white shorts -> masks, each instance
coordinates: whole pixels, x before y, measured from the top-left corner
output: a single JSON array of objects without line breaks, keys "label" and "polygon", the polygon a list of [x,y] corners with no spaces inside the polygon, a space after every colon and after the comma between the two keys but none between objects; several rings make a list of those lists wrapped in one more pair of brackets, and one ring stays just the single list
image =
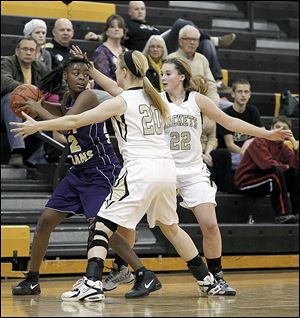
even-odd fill
[{"label": "white shorts", "polygon": [[210,179],[210,173],[207,167],[204,163],[197,163],[190,166],[182,167],[176,167],[177,185],[177,191],[181,196],[183,200],[183,206],[185,207],[192,208],[200,204],[205,203],[211,203],[217,205],[215,200],[217,189],[216,185]]},{"label": "white shorts", "polygon": [[150,227],[154,227],[157,221],[169,225],[178,223],[178,216],[176,210],[177,205],[176,198],[176,176],[174,159],[163,159],[144,158],[131,160],[124,165],[114,186],[100,209],[98,216],[102,217],[126,228],[134,229],[146,212],[147,214],[147,220]]}]

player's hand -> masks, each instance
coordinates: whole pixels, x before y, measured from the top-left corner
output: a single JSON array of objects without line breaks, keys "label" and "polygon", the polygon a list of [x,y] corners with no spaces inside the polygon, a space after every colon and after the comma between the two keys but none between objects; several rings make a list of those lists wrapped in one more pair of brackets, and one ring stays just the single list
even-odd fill
[{"label": "player's hand", "polygon": [[22,112],[22,116],[26,119],[26,121],[22,123],[18,122],[10,122],[10,125],[15,126],[17,126],[17,128],[11,128],[13,129],[9,130],[15,134],[14,138],[19,137],[23,139],[30,135],[31,135],[37,132],[38,131],[37,126],[37,124],[38,122],[24,112]]},{"label": "player's hand", "polygon": [[293,135],[291,131],[291,130],[284,129],[282,128],[277,128],[279,129],[275,129],[267,131],[267,134],[266,139],[268,139],[272,141],[281,141],[290,139]]},{"label": "player's hand", "polygon": [[70,52],[73,56],[77,57],[86,58],[87,60],[87,55],[86,51],[84,54],[82,51],[79,46],[75,45],[72,45],[72,49],[71,47]]}]

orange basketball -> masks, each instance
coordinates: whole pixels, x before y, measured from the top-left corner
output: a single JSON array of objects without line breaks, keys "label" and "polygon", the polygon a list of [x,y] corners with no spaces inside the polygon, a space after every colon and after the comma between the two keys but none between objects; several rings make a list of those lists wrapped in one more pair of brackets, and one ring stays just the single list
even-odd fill
[{"label": "orange basketball", "polygon": [[[40,100],[43,95],[43,94],[36,86],[29,84],[22,84],[14,89],[10,95],[9,98],[10,105],[12,110],[18,117],[22,117],[21,113],[19,109],[22,106],[18,103],[26,101],[26,98],[30,98],[36,101]],[[38,115],[36,111],[25,111],[27,114],[34,118]]]}]

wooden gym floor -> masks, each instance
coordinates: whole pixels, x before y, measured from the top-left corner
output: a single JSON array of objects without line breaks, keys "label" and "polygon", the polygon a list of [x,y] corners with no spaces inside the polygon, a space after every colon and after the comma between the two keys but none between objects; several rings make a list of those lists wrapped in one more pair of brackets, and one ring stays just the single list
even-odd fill
[{"label": "wooden gym floor", "polygon": [[130,289],[133,284],[123,285],[110,292],[106,292],[106,299],[102,302],[93,303],[65,302],[60,301],[60,294],[70,289],[75,282],[80,276],[55,277],[41,278],[42,294],[35,296],[12,296],[10,287],[16,285],[21,279],[9,279],[1,281],[1,317],[87,317],[91,316],[100,317],[233,317],[299,317],[299,270],[269,270],[265,271],[253,271],[225,272],[225,277],[232,287],[237,289],[237,296],[224,296],[198,297],[196,283],[189,273],[181,273],[157,274],[163,285],[162,289],[145,298],[132,300],[124,299],[124,293]]}]

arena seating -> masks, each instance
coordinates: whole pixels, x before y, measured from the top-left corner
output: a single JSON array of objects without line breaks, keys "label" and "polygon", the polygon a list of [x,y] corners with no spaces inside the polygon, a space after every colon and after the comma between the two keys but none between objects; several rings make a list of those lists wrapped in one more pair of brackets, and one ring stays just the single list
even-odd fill
[{"label": "arena seating", "polygon": [[[199,27],[213,35],[220,35],[234,31],[237,35],[236,41],[228,48],[218,50],[222,68],[228,71],[228,85],[240,78],[247,78],[252,84],[251,103],[258,107],[264,124],[268,128],[276,110],[281,93],[290,90],[295,94],[299,94],[299,36],[298,32],[299,20],[299,3],[295,1],[273,1],[271,7],[269,1],[256,1],[254,9],[254,30],[249,30],[246,1],[227,1],[223,3],[210,1],[177,2],[173,1],[146,1],[148,22],[156,25],[163,31],[167,30],[178,17],[193,20]],[[217,215],[223,237],[223,246],[224,254],[231,255],[236,254],[273,253],[297,253],[299,249],[299,225],[273,225],[273,215],[268,197],[255,199],[237,194],[217,194]],[[26,172],[22,169],[12,169],[6,166],[8,150],[5,133],[1,128],[1,204],[2,225],[29,225],[31,242],[37,220],[52,190],[50,177],[55,168],[55,164],[40,168],[45,170],[43,181],[26,180]],[[86,251],[87,224],[84,218],[74,217],[63,222],[53,233],[46,256],[49,259],[57,257],[66,258],[84,258]],[[145,224],[144,218],[138,228],[137,240],[135,249],[141,256],[160,255],[167,256],[174,255],[174,251],[163,238],[159,230],[150,231]],[[32,17],[9,14],[1,16],[1,57],[13,54],[17,39],[22,33],[23,27]],[[104,21],[99,22],[77,19],[74,23],[75,32],[74,43],[79,45],[91,58],[97,42],[83,40],[84,35],[90,31],[101,33]],[[192,213],[177,205],[181,224],[191,234],[201,251],[201,233]],[[102,1],[116,4],[116,13],[127,16],[127,1]],[[51,30],[56,18],[47,16],[39,16],[49,24],[47,36],[51,38]],[[299,118],[293,118],[293,133],[299,139]],[[254,215],[255,224],[246,224],[250,213]],[[197,3],[198,8],[188,7],[189,3]],[[222,94],[222,97],[231,98],[229,94]]]}]

